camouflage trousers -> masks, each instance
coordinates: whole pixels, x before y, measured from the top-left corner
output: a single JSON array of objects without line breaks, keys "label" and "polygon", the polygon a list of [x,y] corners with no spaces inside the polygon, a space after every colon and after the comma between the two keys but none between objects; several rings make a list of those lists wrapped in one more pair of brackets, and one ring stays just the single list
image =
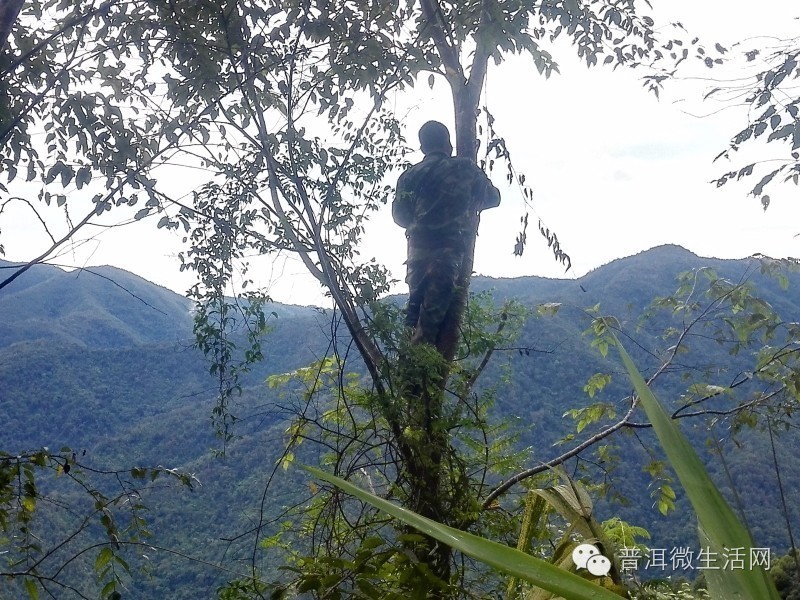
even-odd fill
[{"label": "camouflage trousers", "polygon": [[407,267],[406,283],[409,287],[409,299],[406,311],[406,326],[416,329],[412,340],[416,343],[427,343],[435,345],[442,325],[455,294],[457,280],[463,257],[463,253],[454,249],[446,248],[422,250],[418,248],[409,247],[409,258],[406,263]]}]

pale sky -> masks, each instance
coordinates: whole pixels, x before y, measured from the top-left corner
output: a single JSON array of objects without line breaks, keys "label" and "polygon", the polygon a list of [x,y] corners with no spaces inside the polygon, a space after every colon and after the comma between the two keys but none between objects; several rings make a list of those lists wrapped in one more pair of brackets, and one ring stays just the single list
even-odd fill
[{"label": "pale sky", "polygon": [[[764,213],[759,202],[746,194],[757,180],[718,189],[708,181],[729,169],[728,163],[711,164],[733,135],[746,125],[746,113],[738,108],[717,112],[718,105],[699,101],[712,82],[695,80],[670,82],[660,101],[642,88],[639,72],[596,67],[590,70],[578,62],[568,44],[555,57],[562,72],[545,81],[529,61],[518,57],[489,72],[486,98],[496,119],[495,128],[506,140],[516,168],[525,175],[535,191],[524,257],[511,256],[519,220],[525,211],[520,190],[504,186],[504,167],[493,176],[504,197],[500,208],[484,212],[474,266],[478,273],[498,277],[529,275],[564,277],[563,267],[555,262],[535,226],[539,218],[558,235],[563,248],[572,258],[573,270],[565,276],[577,277],[612,260],[666,243],[679,244],[702,256],[741,258],[758,252],[777,257],[800,256],[800,205],[797,187],[791,184],[773,184],[770,209]],[[154,229],[157,218],[110,230],[95,229],[91,241],[66,247],[54,263],[77,266],[113,264],[183,294],[192,282],[191,275],[177,272],[181,234]],[[757,4],[742,0],[652,0],[657,24],[679,19],[689,31],[707,41],[728,44],[755,35],[800,36],[800,8],[785,0],[763,0]],[[7,260],[30,260],[49,244],[29,210],[17,204],[0,216],[0,243],[5,244]],[[318,288],[291,258],[273,262],[259,261],[259,269],[275,300],[298,304],[319,302]],[[419,125],[430,118],[453,124],[445,81],[437,81],[432,91],[423,82],[413,94],[391,99],[406,113],[406,138],[413,144]],[[405,247],[402,230],[394,225],[387,209],[377,216],[368,231],[362,251],[364,259],[373,256],[389,266],[395,278],[403,280]],[[771,144],[762,157],[787,152],[785,145]],[[192,173],[182,173],[175,184],[191,181]],[[722,71],[700,71],[699,75],[723,75]],[[744,166],[744,157],[729,166]]]}]

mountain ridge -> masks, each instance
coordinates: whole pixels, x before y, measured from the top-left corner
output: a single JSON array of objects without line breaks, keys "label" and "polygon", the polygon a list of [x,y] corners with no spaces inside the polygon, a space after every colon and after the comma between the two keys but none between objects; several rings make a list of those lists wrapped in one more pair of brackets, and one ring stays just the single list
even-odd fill
[{"label": "mountain ridge", "polygon": [[[204,561],[218,561],[218,551],[231,567],[252,554],[252,547],[230,552],[220,538],[252,528],[254,507],[262,501],[265,477],[281,455],[292,398],[264,384],[269,375],[291,371],[326,356],[331,317],[311,307],[277,304],[264,345],[265,360],[244,377],[242,395],[233,398],[231,408],[240,419],[223,462],[213,459],[208,449],[219,447],[210,421],[217,385],[202,354],[192,346],[190,300],[115,267],[95,269],[101,276],[68,273],[47,265],[32,269],[0,292],[0,405],[10,426],[0,429],[0,452],[70,446],[98,468],[114,468],[134,462],[180,467],[197,474],[203,484],[188,497],[177,493],[160,502],[153,516],[154,526],[168,545],[199,553]],[[600,302],[604,314],[615,314],[635,325],[639,314],[655,296],[673,293],[678,272],[710,265],[735,281],[749,275],[771,302],[791,314],[800,314],[797,294],[782,292],[777,282],[761,275],[751,260],[704,259],[678,246],[664,246],[614,261],[575,280],[529,277],[498,279],[475,277],[473,291],[494,290],[495,302],[514,296],[532,308],[543,302],[564,302],[558,317],[531,319],[523,328],[520,345],[543,351],[498,353],[484,374],[492,381],[508,367],[509,379],[495,401],[496,412],[520,435],[520,447],[530,447],[530,463],[548,461],[565,447],[552,445],[576,427],[565,411],[599,401],[621,406],[630,390],[616,372],[613,383],[590,400],[582,388],[590,375],[614,369],[595,352],[581,333],[588,322],[584,309]],[[695,538],[694,526],[678,512],[665,520],[650,511],[650,480],[638,472],[656,447],[651,435],[644,431],[612,440],[621,453],[619,468],[608,476],[634,509],[597,500],[598,515],[617,514],[652,531],[656,548]],[[787,543],[776,495],[766,495],[775,484],[763,438],[743,438],[745,450],[729,457],[732,477],[743,486],[742,498],[757,540],[785,552]],[[212,597],[227,575],[176,563],[165,555],[152,559],[163,578],[136,580],[135,597],[167,597],[177,600]],[[300,475],[286,473],[267,504],[272,511],[293,503],[293,493],[305,493],[308,484]],[[800,465],[785,460],[785,489],[800,489]],[[786,455],[795,456],[800,444],[790,436],[781,441]],[[667,401],[674,401],[671,387],[660,386],[658,393]],[[717,470],[711,475],[723,488],[728,484]],[[792,522],[800,524],[797,507],[790,507]],[[679,496],[679,512],[687,510]],[[791,290],[800,280],[794,273]],[[196,538],[207,540],[197,549]]]}]

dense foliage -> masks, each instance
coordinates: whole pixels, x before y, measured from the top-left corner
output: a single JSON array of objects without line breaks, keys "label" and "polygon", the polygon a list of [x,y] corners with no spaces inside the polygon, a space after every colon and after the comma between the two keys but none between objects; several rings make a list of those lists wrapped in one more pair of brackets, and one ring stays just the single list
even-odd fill
[{"label": "dense foliage", "polygon": [[[308,477],[278,468],[280,485],[271,487],[263,514],[258,509],[264,489],[263,473],[280,461],[298,395],[263,385],[269,374],[286,374],[309,364],[328,344],[320,327],[326,318],[312,309],[274,306],[277,316],[264,349],[266,361],[242,379],[243,393],[231,408],[239,418],[224,458],[211,458],[208,448],[222,448],[209,426],[209,401],[216,385],[206,377],[202,356],[188,348],[192,325],[186,318],[180,336],[143,342],[132,326],[123,348],[117,344],[87,350],[80,342],[97,340],[94,316],[110,308],[127,322],[143,324],[159,315],[151,306],[166,310],[170,322],[179,321],[187,305],[163,289],[140,284],[135,298],[107,280],[85,273],[77,279],[59,270],[40,267],[30,271],[38,279],[38,302],[26,289],[15,321],[28,332],[30,342],[5,341],[0,372],[0,390],[10,413],[24,415],[16,428],[0,435],[2,447],[71,446],[85,466],[116,469],[135,457],[140,464],[168,464],[195,475],[200,482],[191,493],[145,493],[147,528],[154,533],[146,549],[128,548],[123,556],[135,568],[133,581],[123,574],[126,589],[144,596],[194,597],[210,595],[227,580],[247,575],[254,556],[253,525],[263,520],[266,538],[255,554],[256,564],[267,580],[280,576],[276,569],[308,540],[287,530],[277,537],[291,515],[282,513],[308,494]],[[480,389],[500,391],[493,404],[495,426],[510,419],[505,432],[520,438],[511,448],[530,449],[521,459],[503,449],[507,464],[496,463],[491,485],[514,472],[515,465],[544,463],[603,430],[608,411],[589,409],[596,403],[621,412],[628,389],[612,371],[612,381],[590,399],[583,389],[596,373],[607,372],[609,365],[579,335],[590,319],[573,314],[571,308],[598,301],[611,313],[630,316],[624,324],[631,332],[652,297],[670,295],[676,273],[708,264],[734,281],[751,271],[745,261],[703,261],[680,249],[667,247],[610,264],[575,283],[534,278],[517,280],[477,280],[475,289],[494,288],[496,300],[519,296],[531,310],[546,302],[562,304],[559,314],[528,319],[517,343],[497,353],[502,364],[488,365]],[[630,523],[646,526],[652,536],[639,542],[653,548],[696,547],[694,525],[684,517],[689,505],[663,468],[644,472],[654,442],[646,429],[623,430],[596,449],[564,464],[571,474],[604,485],[590,487],[600,522],[617,514]],[[734,483],[757,544],[773,547],[773,558],[790,548],[768,436],[744,428],[736,436],[740,451],[730,442],[723,444],[724,464],[712,452],[705,456],[716,482],[726,489]],[[794,429],[776,438],[784,489],[790,494],[800,477],[795,462],[783,459],[797,452]],[[752,275],[759,294],[788,315],[798,310],[773,279]],[[727,349],[714,342],[696,349],[710,365],[728,361]],[[294,448],[294,462],[321,464],[323,455],[306,442]],[[662,518],[656,506],[664,483],[677,491],[674,509]],[[62,522],[43,497],[37,507],[42,526]],[[687,385],[678,378],[657,388],[664,398],[677,398]],[[65,317],[43,320],[39,315],[58,296]],[[662,343],[645,328],[634,335],[641,344],[657,349]],[[138,279],[116,272],[115,283],[130,289]],[[702,426],[691,434],[701,448],[708,435]],[[569,408],[581,410],[575,422],[561,417]],[[81,298],[88,286],[96,302],[87,306]],[[150,576],[139,575],[143,554]],[[40,483],[43,496],[51,494],[50,483]],[[513,529],[501,538],[516,545]],[[84,571],[66,570],[67,582]],[[198,560],[208,561],[227,570],[210,569]],[[658,576],[660,571],[641,570],[642,577]],[[80,497],[70,494],[69,501],[79,508]],[[796,524],[797,514],[790,506],[790,519]],[[57,405],[60,419],[49,418]],[[514,502],[507,506],[518,520]],[[384,546],[376,556],[390,556]],[[553,514],[549,518],[556,527],[560,520]],[[54,328],[63,335],[53,340]]]},{"label": "dense foliage", "polygon": [[[328,468],[443,524],[506,538],[516,533],[513,505],[506,497],[511,486],[547,484],[547,470],[581,454],[620,429],[647,427],[635,421],[637,400],[624,400],[617,408],[604,401],[573,409],[579,435],[590,436],[542,467],[525,467],[489,410],[502,391],[478,383],[502,349],[515,347],[530,307],[475,297],[467,304],[474,232],[467,238],[457,295],[437,348],[412,345],[394,304],[380,300],[389,289],[389,273],[371,257],[361,257],[359,243],[367,220],[390,197],[389,173],[404,165],[404,132],[386,94],[415,84],[423,72],[446,80],[452,92],[457,154],[477,162],[478,114],[485,115],[492,137],[481,163],[491,169],[494,159],[509,159],[508,149],[493,129],[489,110],[478,111],[490,59],[500,64],[508,53],[526,53],[545,77],[558,69],[548,49],[558,37],[568,38],[587,65],[638,66],[663,59],[673,42],[657,40],[655,25],[635,0],[438,2],[431,0],[389,2],[117,0],[81,4],[49,0],[27,4],[9,3],[2,16],[4,49],[0,57],[0,156],[7,185],[38,184],[39,204],[20,194],[3,201],[25,204],[42,223],[51,245],[0,282],[2,290],[109,213],[137,220],[157,214],[158,225],[185,233],[181,268],[196,273],[193,344],[210,360],[217,400],[211,416],[226,453],[241,419],[234,407],[266,355],[262,340],[272,327],[265,290],[254,289],[250,258],[291,252],[321,285],[336,308],[328,323],[328,346],[313,362],[270,380],[285,393],[277,403],[289,417],[288,442],[277,464],[287,467],[307,448]],[[272,545],[286,547],[289,578],[277,591],[310,591],[319,596],[451,597],[490,592],[500,584],[490,573],[460,565],[449,546],[411,532],[333,488],[313,489]],[[745,285],[707,272],[687,275],[680,288],[654,308],[687,316],[681,326],[664,331],[674,344],[658,358],[651,381],[668,379],[695,332],[707,329],[735,354],[764,343],[751,374],[722,386],[699,374],[674,416],[710,416],[717,400],[731,398],[720,414],[734,417],[734,426],[782,423],[793,409],[796,331]],[[115,546],[122,543],[108,504],[135,506],[133,536],[140,524],[137,482],[164,470],[135,467],[107,472],[124,490],[115,497],[70,476],[91,498],[109,540],[96,546],[95,569],[106,582],[101,596],[118,597],[122,579],[109,565],[127,569]],[[20,482],[7,502],[25,530],[37,491],[33,468],[67,471],[71,449],[58,454],[32,453],[8,458],[5,490]],[[40,569],[42,549],[25,541],[11,577],[21,579],[33,598],[39,586],[64,585]],[[676,496],[655,456],[648,467],[658,481],[656,503],[666,513]],[[263,584],[254,557],[248,575],[222,593],[261,595]],[[112,344],[129,329],[113,315],[102,315],[97,342]],[[204,174],[182,190],[160,171],[178,165]],[[610,321],[589,318],[592,345],[606,355]],[[54,235],[43,215],[42,204],[64,208],[66,231]],[[591,398],[609,386],[608,373],[598,372],[585,385]],[[558,260],[570,264],[554,233],[539,226]],[[266,511],[261,510],[252,531],[254,549],[264,540]],[[752,381],[767,387],[745,401],[734,392]],[[525,179],[509,164],[508,178],[524,187]],[[623,581],[616,571],[604,587],[618,589]],[[552,301],[541,312],[556,313],[561,305]]]}]

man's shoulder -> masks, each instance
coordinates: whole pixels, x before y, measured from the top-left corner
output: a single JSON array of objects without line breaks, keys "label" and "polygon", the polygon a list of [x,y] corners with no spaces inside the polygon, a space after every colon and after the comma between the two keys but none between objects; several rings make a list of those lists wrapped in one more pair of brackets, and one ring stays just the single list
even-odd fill
[{"label": "man's shoulder", "polygon": [[418,170],[415,168],[419,165],[413,165],[400,174],[395,188],[399,191],[414,186],[414,182],[418,176]]},{"label": "man's shoulder", "polygon": [[449,180],[453,179],[468,180],[480,177],[485,177],[484,173],[475,162],[467,158],[461,157],[446,157],[442,156],[424,160],[409,167],[399,176],[397,187],[402,188],[408,186],[414,187],[415,183],[427,179],[429,175],[438,180]]},{"label": "man's shoulder", "polygon": [[397,182],[412,180],[417,177],[422,173],[429,171],[435,164],[431,161],[424,160],[406,168],[401,174]]},{"label": "man's shoulder", "polygon": [[449,157],[441,166],[440,172],[445,178],[452,179],[450,178],[466,181],[474,181],[478,179],[482,179],[486,177],[484,173],[474,161],[464,157]]}]

